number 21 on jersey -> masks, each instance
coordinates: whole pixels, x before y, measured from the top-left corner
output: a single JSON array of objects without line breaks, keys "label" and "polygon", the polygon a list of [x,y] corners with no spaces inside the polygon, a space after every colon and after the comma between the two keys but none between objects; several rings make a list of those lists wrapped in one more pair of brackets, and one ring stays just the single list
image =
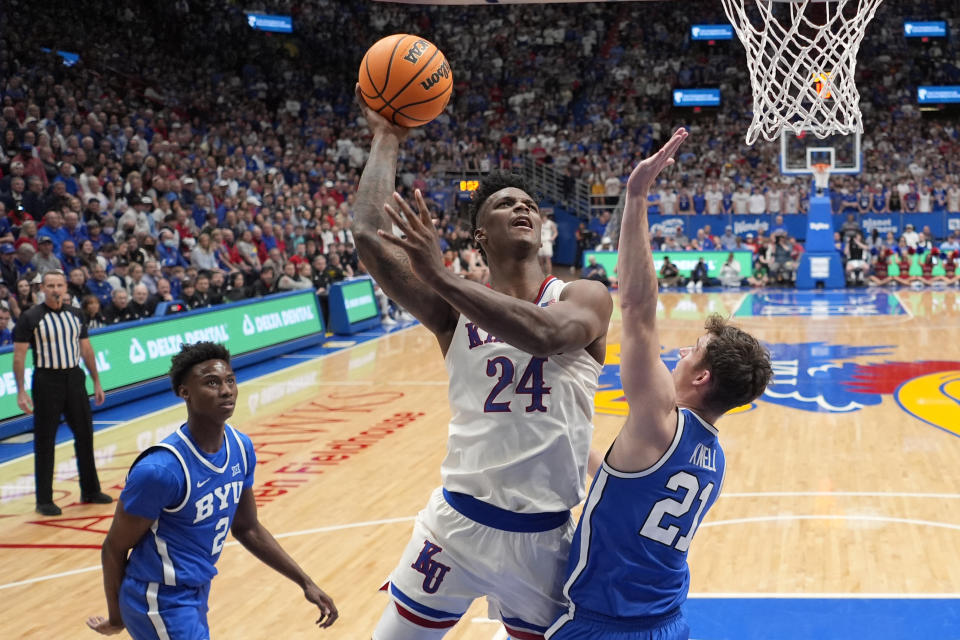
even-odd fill
[{"label": "number 21 on jersey", "polygon": [[[642,536],[671,547],[681,552],[686,552],[694,535],[714,486],[712,482],[708,483],[701,492],[697,477],[689,472],[681,471],[671,476],[665,485],[668,490],[676,492],[682,488],[686,491],[681,501],[670,498],[663,499],[655,503],[639,532]],[[661,522],[665,514],[680,518],[689,512],[696,497],[699,497],[699,506],[687,534],[676,541],[680,529],[677,525],[662,526]]]}]

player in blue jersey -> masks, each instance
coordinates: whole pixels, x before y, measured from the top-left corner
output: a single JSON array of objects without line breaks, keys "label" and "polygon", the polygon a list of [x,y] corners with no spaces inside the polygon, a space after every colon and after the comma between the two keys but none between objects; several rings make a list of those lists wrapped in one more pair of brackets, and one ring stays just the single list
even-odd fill
[{"label": "player in blue jersey", "polygon": [[307,599],[322,611],[316,624],[328,628],[339,616],[332,600],[304,572],[259,521],[252,489],[256,459],[251,439],[225,423],[233,414],[237,396],[237,386],[227,349],[217,344],[205,342],[184,346],[172,360],[170,376],[174,392],[186,401],[187,422],[157,445],[144,451],[133,463],[101,552],[108,617],[89,617],[87,626],[107,636],[126,631],[136,640],[207,640],[210,636],[207,621],[207,597],[228,530],[252,555],[299,585]]},{"label": "player in blue jersey", "polygon": [[772,374],[769,355],[756,339],[714,315],[706,321],[707,332],[691,347],[683,348],[672,375],[661,360],[656,323],[658,284],[648,236],[647,193],[656,176],[668,165],[688,133],[681,128],[658,153],[639,164],[630,175],[621,229],[618,271],[622,312],[621,378],[630,409],[629,417],[597,471],[573,541],[564,590],[569,610],[547,630],[546,639],[682,640],[689,637],[689,629],[680,608],[688,593],[689,577],[686,555],[698,525],[721,491],[725,459],[713,425],[726,411],[752,401],[762,393]]}]

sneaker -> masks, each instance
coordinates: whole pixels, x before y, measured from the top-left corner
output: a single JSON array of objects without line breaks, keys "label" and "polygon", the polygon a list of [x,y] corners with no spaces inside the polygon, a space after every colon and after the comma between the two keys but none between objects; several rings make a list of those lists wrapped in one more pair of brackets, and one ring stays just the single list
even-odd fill
[{"label": "sneaker", "polygon": [[691,280],[692,281],[688,282],[686,286],[687,290],[691,292],[694,291],[695,283]]},{"label": "sneaker", "polygon": [[110,496],[102,492],[98,492],[94,494],[81,495],[81,502],[87,504],[109,504],[113,502],[113,498]]},{"label": "sneaker", "polygon": [[56,504],[52,503],[44,503],[36,505],[36,512],[42,515],[47,516],[58,516],[62,515],[62,511]]},{"label": "sneaker", "polygon": [[392,327],[397,325],[397,321],[388,316],[384,316],[381,320],[381,325],[385,327]]},{"label": "sneaker", "polygon": [[408,312],[402,311],[398,316],[399,320],[404,322],[411,323],[416,321],[415,317]]},{"label": "sneaker", "polygon": [[695,290],[698,292],[702,292],[703,288],[702,281],[697,281],[695,285]]}]

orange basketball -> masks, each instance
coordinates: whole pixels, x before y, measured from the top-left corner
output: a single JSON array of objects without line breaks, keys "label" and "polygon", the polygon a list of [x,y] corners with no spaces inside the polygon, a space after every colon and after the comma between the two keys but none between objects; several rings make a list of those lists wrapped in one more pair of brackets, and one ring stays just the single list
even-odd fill
[{"label": "orange basketball", "polygon": [[365,54],[359,70],[359,82],[362,96],[367,105],[395,124],[407,127],[415,127],[429,123],[441,113],[447,104],[452,93],[453,77],[450,65],[441,51],[433,44],[419,36],[406,34],[394,34],[379,40]]}]

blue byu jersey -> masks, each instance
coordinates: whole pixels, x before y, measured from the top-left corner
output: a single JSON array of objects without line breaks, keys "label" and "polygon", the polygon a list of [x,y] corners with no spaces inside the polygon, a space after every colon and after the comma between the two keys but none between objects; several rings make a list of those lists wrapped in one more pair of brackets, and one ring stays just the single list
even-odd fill
[{"label": "blue byu jersey", "polygon": [[120,497],[126,512],[153,520],[151,530],[134,546],[126,570],[126,576],[148,583],[154,582],[169,586],[199,587],[208,583],[217,573],[215,566],[232,523],[243,490],[253,486],[256,461],[252,443],[247,436],[226,425],[223,446],[215,455],[203,452],[192,439],[185,424],[160,443],[144,451],[133,464]]},{"label": "blue byu jersey", "polygon": [[658,616],[669,612],[685,602],[689,586],[687,552],[698,525],[719,495],[724,476],[725,460],[716,429],[687,409],[678,409],[678,428],[671,446],[658,462],[644,472],[628,473],[616,471],[605,462],[595,477],[573,540],[564,592],[569,604],[567,619],[575,617],[578,611],[619,619]]}]

